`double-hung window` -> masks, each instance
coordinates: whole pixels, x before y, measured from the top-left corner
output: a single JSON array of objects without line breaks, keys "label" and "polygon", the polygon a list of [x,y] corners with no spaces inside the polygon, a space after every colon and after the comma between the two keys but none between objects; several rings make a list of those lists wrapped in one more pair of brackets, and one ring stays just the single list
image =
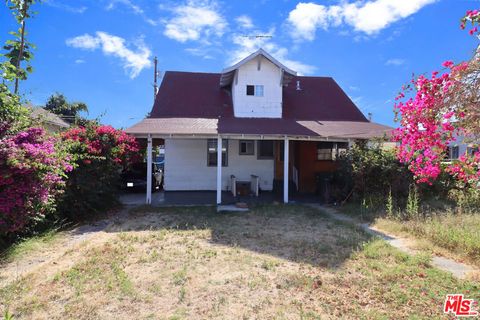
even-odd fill
[{"label": "double-hung window", "polygon": [[[207,166],[217,166],[217,139],[208,139],[207,146]],[[222,166],[224,167],[228,166],[228,140],[223,139],[222,142]]]}]

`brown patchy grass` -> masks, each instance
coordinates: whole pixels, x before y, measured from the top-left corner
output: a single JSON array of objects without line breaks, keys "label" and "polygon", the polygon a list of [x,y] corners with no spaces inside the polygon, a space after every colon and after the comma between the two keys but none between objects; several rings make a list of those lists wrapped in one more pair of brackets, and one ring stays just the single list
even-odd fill
[{"label": "brown patchy grass", "polygon": [[442,305],[445,293],[463,293],[472,298],[480,298],[478,285],[467,281],[459,281],[429,265],[429,257],[424,255],[412,257],[399,252],[381,240],[373,239],[354,227],[333,221],[314,209],[298,206],[264,206],[255,208],[248,214],[216,214],[213,208],[153,208],[145,207],[132,211],[129,217],[119,221],[102,234],[102,241],[89,240],[72,250],[67,250],[61,259],[72,260],[61,268],[47,265],[7,285],[0,285],[0,312],[7,310],[18,319],[271,319],[398,319],[407,318],[424,319],[441,318]]}]

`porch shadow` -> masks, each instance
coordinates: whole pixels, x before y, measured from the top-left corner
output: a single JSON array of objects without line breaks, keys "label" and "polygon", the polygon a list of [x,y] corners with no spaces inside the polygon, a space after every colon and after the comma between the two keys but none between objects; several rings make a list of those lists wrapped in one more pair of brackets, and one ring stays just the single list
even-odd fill
[{"label": "porch shadow", "polygon": [[[201,230],[210,230],[210,236],[207,241],[215,245],[241,248],[255,252],[274,256],[290,261],[333,269],[340,267],[353,253],[372,237],[361,229],[348,224],[334,220],[316,209],[298,205],[257,205],[249,213],[216,213],[216,207],[140,207],[131,211],[129,217],[119,221],[104,231],[111,232],[148,231],[159,231],[166,230],[174,232]],[[188,236],[193,235],[187,232]]]},{"label": "porch shadow", "polygon": [[[164,206],[181,205],[216,205],[216,191],[164,191],[164,201],[154,205]],[[244,202],[250,205],[259,205],[278,204],[283,202],[283,194],[267,191],[262,191],[258,197],[251,195],[233,197],[232,192],[222,191],[222,205],[234,204],[238,202]],[[294,204],[303,203],[320,203],[321,201],[319,196],[312,194],[292,194],[290,197],[290,202]]]}]

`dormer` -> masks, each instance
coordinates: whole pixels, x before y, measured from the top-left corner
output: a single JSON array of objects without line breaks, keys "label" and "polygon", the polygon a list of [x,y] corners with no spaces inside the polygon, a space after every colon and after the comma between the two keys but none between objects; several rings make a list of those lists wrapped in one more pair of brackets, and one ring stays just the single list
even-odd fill
[{"label": "dormer", "polygon": [[296,76],[296,72],[286,67],[262,49],[259,50],[232,66],[224,69],[220,81],[220,86],[224,88],[230,88],[233,102],[234,116],[240,118],[282,118],[282,97],[283,87],[286,86],[293,76]]}]

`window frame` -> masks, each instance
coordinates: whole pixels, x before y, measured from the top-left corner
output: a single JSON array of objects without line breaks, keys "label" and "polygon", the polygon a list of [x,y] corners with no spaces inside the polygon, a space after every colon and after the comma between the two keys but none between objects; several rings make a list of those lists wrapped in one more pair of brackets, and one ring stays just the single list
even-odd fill
[{"label": "window frame", "polygon": [[[448,155],[447,153],[448,158],[445,160],[449,161],[458,160],[460,156],[460,153],[459,146],[448,146]],[[454,156],[455,155],[457,156]]]},{"label": "window frame", "polygon": [[[255,96],[255,85],[246,85],[246,95],[249,96]],[[250,89],[252,90],[249,90]]]},{"label": "window frame", "polygon": [[[348,142],[337,142],[319,141],[318,143],[317,141],[316,156],[316,161],[337,161],[340,154],[347,151],[349,146],[348,147]],[[329,155],[328,159],[326,157],[322,159],[319,158],[320,153],[318,152],[321,150],[329,150],[322,153],[320,154],[325,155]],[[321,144],[326,145],[331,145],[331,148],[320,148]]]},{"label": "window frame", "polygon": [[[207,167],[217,167],[217,160],[218,140],[216,139],[207,139]],[[228,139],[222,139],[222,163],[222,167],[228,167]],[[210,152],[210,143],[214,143],[215,147],[215,151]],[[210,160],[211,155],[213,155],[212,163]],[[224,152],[223,150],[224,148],[225,150]]]},{"label": "window frame", "polygon": [[[274,140],[258,140],[257,143],[257,159],[260,160],[272,160],[274,159],[275,153]],[[262,155],[262,143],[264,143],[267,142],[271,143],[272,147],[272,154],[270,157],[269,155],[267,156]]]},{"label": "window frame", "polygon": [[[256,97],[264,97],[264,85],[248,85],[247,83],[246,88],[246,94],[247,96]],[[261,92],[261,95],[258,93]]]},{"label": "window frame", "polygon": [[[239,155],[255,155],[255,141],[253,140],[239,140]],[[246,145],[251,144],[251,150],[249,153],[248,148],[247,146],[245,152],[242,152],[242,145],[243,143],[248,144]]]},{"label": "window frame", "polygon": [[[264,97],[264,85],[255,85],[254,88],[254,96],[257,97]],[[261,91],[261,95],[257,93],[259,92]],[[258,89],[261,88],[261,90]]]}]

